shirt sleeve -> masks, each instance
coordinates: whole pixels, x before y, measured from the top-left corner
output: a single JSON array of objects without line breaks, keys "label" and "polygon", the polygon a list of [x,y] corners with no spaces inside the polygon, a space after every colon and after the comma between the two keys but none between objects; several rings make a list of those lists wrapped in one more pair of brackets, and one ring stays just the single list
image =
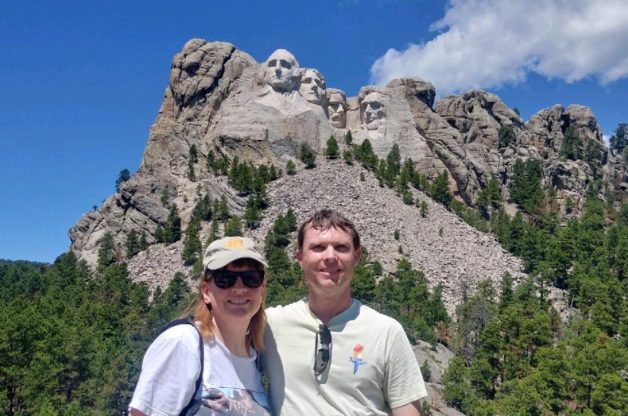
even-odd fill
[{"label": "shirt sleeve", "polygon": [[395,322],[395,326],[391,332],[389,339],[389,349],[388,364],[385,381],[385,391],[386,399],[391,409],[405,405],[427,396],[427,390],[416,358],[413,352],[409,341],[403,329],[399,323]]},{"label": "shirt sleeve", "polygon": [[188,404],[195,392],[195,384],[201,370],[198,334],[196,330],[189,325],[179,325],[165,331],[157,337],[147,350],[143,360],[141,373],[131,402],[129,407],[139,410],[148,416],[176,416]]}]

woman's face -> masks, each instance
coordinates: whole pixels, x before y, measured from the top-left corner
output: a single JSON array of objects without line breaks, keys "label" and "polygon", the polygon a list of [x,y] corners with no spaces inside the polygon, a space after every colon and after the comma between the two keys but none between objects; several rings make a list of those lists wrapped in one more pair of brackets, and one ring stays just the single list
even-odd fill
[{"label": "woman's face", "polygon": [[[211,304],[214,319],[218,322],[225,322],[228,320],[244,320],[248,323],[253,316],[257,313],[261,306],[263,298],[265,294],[265,281],[259,288],[251,288],[243,284],[242,277],[238,276],[233,286],[224,289],[217,286],[213,278],[203,283],[202,292],[205,302]],[[244,272],[258,270],[247,265],[236,266],[231,262],[225,269],[232,272]]]}]

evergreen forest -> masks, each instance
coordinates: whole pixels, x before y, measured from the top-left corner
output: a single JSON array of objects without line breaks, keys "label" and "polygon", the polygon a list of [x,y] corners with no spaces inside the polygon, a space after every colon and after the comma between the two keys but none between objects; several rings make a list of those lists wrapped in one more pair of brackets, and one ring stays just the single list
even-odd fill
[{"label": "evergreen forest", "polygon": [[[352,283],[354,297],[401,322],[411,340],[444,344],[456,354],[444,376],[444,403],[469,415],[628,415],[628,344],[627,340],[628,208],[624,195],[609,192],[601,199],[602,183],[591,183],[583,214],[568,221],[558,215],[551,192],[541,188],[541,170],[536,161],[518,161],[509,195],[520,211],[513,218],[505,214],[499,185],[494,178],[482,189],[476,208],[466,207],[449,192],[447,173],[430,180],[415,170],[412,159],[403,160],[396,145],[384,160],[376,157],[368,140],[355,146],[349,132],[342,145],[330,137],[324,154],[330,163],[362,164],[364,174],[376,175],[380,186],[393,188],[405,204],[416,206],[417,215],[428,216],[426,203],[414,197],[411,188],[419,189],[480,230],[493,233],[504,248],[523,259],[528,279],[516,285],[507,273],[497,288],[486,280],[467,295],[454,316],[449,316],[441,300],[441,287],[430,288],[426,276],[403,258],[389,274],[365,249]],[[248,197],[242,218],[229,212],[226,201],[200,195],[187,230],[182,230],[177,205],[170,203],[169,189],[163,190],[162,201],[169,209],[169,218],[156,230],[155,240],[167,245],[183,238],[182,261],[193,269],[191,276],[175,274],[167,287],[151,293],[145,284],[131,282],[124,259],[115,258],[111,234],[102,239],[96,268],[92,269],[71,253],[60,255],[52,265],[20,261],[0,261],[0,414],[11,416],[124,415],[138,377],[144,351],[165,324],[176,317],[196,297],[190,279],[196,282],[203,248],[222,235],[239,235],[258,227],[268,205],[265,186],[282,175],[280,168],[218,157],[211,152],[207,157],[207,169],[226,177],[239,196]],[[268,261],[267,305],[285,304],[305,296],[305,289],[300,269],[286,249],[296,240],[297,219],[291,209],[276,218],[262,245]],[[146,236],[128,233],[126,247],[126,259],[147,248]],[[549,305],[552,289],[561,289],[565,295],[566,311],[562,315]],[[315,155],[305,147],[300,155],[303,169],[316,169]],[[192,147],[189,180],[195,181],[199,155]],[[211,224],[209,239],[199,240],[203,223]],[[293,175],[297,166],[291,160],[285,172]],[[117,187],[127,179],[129,172],[121,172]],[[433,413],[429,401],[423,408],[426,415]],[[567,149],[564,157],[572,157],[574,150]],[[511,140],[505,131],[503,141]]]}]

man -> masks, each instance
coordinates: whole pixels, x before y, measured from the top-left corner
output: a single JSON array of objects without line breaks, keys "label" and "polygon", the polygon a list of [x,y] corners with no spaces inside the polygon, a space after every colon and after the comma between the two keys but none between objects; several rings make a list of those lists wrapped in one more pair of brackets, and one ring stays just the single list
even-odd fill
[{"label": "man", "polygon": [[301,225],[298,232],[298,248],[296,257],[304,273],[308,291],[308,298],[283,307],[267,309],[268,326],[265,335],[266,349],[262,360],[270,380],[271,405],[277,415],[377,415],[412,416],[421,415],[418,400],[426,395],[425,385],[409,342],[400,324],[391,318],[377,312],[351,297],[351,278],[361,255],[360,238],[354,226],[347,218],[332,210],[320,210]]}]

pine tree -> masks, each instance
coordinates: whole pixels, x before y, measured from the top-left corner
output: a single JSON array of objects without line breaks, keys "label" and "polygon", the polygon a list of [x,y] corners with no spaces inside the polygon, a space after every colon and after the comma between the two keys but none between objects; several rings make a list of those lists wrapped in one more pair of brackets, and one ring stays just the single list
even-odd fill
[{"label": "pine tree", "polygon": [[311,169],[315,167],[316,166],[315,161],[316,156],[315,155],[313,151],[308,144],[304,143],[301,147],[300,157],[301,161],[305,164],[305,168],[307,169]]},{"label": "pine tree", "polygon": [[345,144],[348,146],[352,146],[353,142],[352,134],[350,130],[349,129],[345,135]]},{"label": "pine tree", "polygon": [[628,145],[628,123],[619,123],[618,126],[611,137],[609,141],[610,145],[610,149],[616,154],[621,154]]},{"label": "pine tree", "polygon": [[198,262],[202,257],[202,245],[200,239],[200,232],[201,226],[200,221],[200,217],[193,217],[186,230],[181,257],[185,264],[189,266]]},{"label": "pine tree", "polygon": [[244,220],[247,228],[253,229],[258,227],[262,218],[261,209],[260,203],[255,195],[251,195],[247,200],[247,204],[244,215]]},{"label": "pine tree", "polygon": [[343,151],[343,158],[346,164],[351,165],[353,164],[353,159],[352,152],[349,150],[347,149]]},{"label": "pine tree", "polygon": [[449,208],[451,205],[452,199],[452,195],[449,189],[448,179],[448,175],[447,171],[443,171],[434,181],[431,187],[431,191],[430,193],[433,199],[441,203]]},{"label": "pine tree", "polygon": [[130,174],[129,170],[125,168],[125,169],[121,170],[117,179],[115,183],[115,189],[117,193],[119,193],[121,184],[129,180],[130,178]]},{"label": "pine tree", "polygon": [[498,145],[500,149],[508,146],[515,141],[516,137],[512,124],[505,124],[500,127],[498,134]]},{"label": "pine tree", "polygon": [[219,224],[217,218],[214,218],[211,224],[210,233],[206,242],[206,247],[214,241],[220,238],[219,233]]},{"label": "pine tree", "polygon": [[235,215],[229,219],[225,225],[225,229],[224,230],[225,236],[243,236],[242,227],[242,223],[240,217]]},{"label": "pine tree", "polygon": [[566,129],[563,136],[563,140],[561,150],[561,156],[573,160],[577,160],[582,158],[582,141],[573,126],[571,126]]},{"label": "pine tree", "polygon": [[176,204],[172,204],[166,224],[163,230],[164,230],[163,242],[170,244],[180,240],[181,236],[181,221]]},{"label": "pine tree", "polygon": [[[126,247],[126,256],[129,260],[131,258],[141,251],[141,245],[138,239],[136,230],[133,229],[128,233],[125,245]],[[145,234],[144,237],[145,239]]]},{"label": "pine tree", "polygon": [[339,149],[338,144],[334,136],[332,135],[327,141],[326,145],[325,154],[328,159],[335,159],[339,157]]},{"label": "pine tree", "polygon": [[111,232],[107,231],[101,239],[99,243],[98,258],[97,263],[97,267],[100,272],[104,272],[105,269],[112,264],[115,263],[115,247],[114,240],[113,236]]},{"label": "pine tree", "polygon": [[428,214],[428,206],[426,202],[427,201],[421,201],[420,208],[420,213],[421,217],[426,218]]},{"label": "pine tree", "polygon": [[293,161],[291,159],[286,162],[286,172],[288,175],[292,175],[296,174],[296,167]]}]

